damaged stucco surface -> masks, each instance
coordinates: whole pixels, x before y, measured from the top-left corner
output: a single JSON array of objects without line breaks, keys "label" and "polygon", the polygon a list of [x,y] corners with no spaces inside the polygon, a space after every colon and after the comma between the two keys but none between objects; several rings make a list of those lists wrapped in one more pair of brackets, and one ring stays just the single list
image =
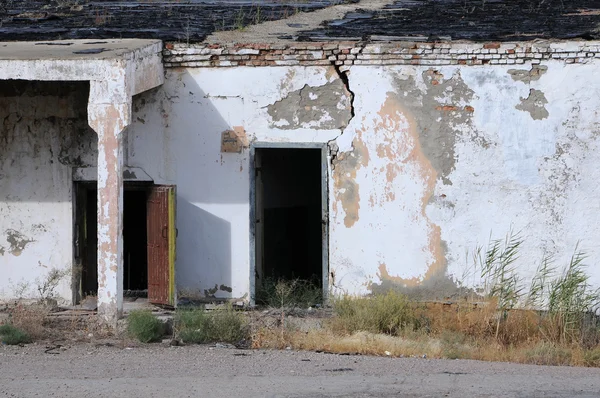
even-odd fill
[{"label": "damaged stucco surface", "polygon": [[[0,299],[13,297],[17,293],[27,298],[36,296],[35,280],[42,281],[51,268],[63,269],[70,268],[72,261],[72,180],[71,176],[72,168],[96,165],[96,134],[87,126],[86,111],[88,85],[81,83],[62,83],[11,81],[0,81],[0,275]],[[66,278],[60,284],[56,293],[68,301],[71,297],[70,279]]]},{"label": "damaged stucco surface", "polygon": [[[243,131],[248,142],[329,143],[332,149],[329,170],[330,282],[337,292],[366,293],[392,287],[429,298],[455,295],[459,281],[468,287],[479,283],[472,271],[472,251],[492,238],[502,238],[509,230],[524,231],[522,254],[518,269],[525,277],[531,276],[544,250],[555,255],[558,264],[565,264],[578,239],[592,259],[597,255],[594,237],[600,235],[597,163],[600,157],[596,64],[570,66],[558,61],[546,61],[541,66],[350,66],[346,85],[334,67],[169,68],[164,86],[134,97],[132,123],[124,139],[126,164],[145,171],[158,184],[177,184],[178,192],[177,286],[184,295],[249,298],[249,219],[249,148],[222,153],[223,131]],[[11,152],[0,148],[0,186],[11,194],[0,205],[0,218],[13,213],[0,232],[0,266],[10,256],[23,264],[23,275],[34,272],[37,263],[29,254],[39,252],[53,257],[42,265],[71,260],[70,169],[96,163],[86,155],[95,152],[94,132],[81,131],[69,137],[63,116],[39,117],[56,139],[27,131],[27,122],[9,112],[0,119],[23,130],[16,140],[6,128],[0,137],[11,144]],[[20,256],[15,256],[4,230],[16,230],[22,235]],[[49,241],[68,240],[65,249],[48,251]],[[600,286],[600,272],[590,267],[593,284]],[[25,178],[27,190],[7,186]],[[39,205],[50,206],[60,210],[39,212]],[[60,141],[69,149],[61,154]],[[55,106],[51,112],[65,112]],[[11,293],[7,283],[3,294]],[[33,230],[35,224],[46,229]]]},{"label": "damaged stucco surface", "polygon": [[[207,296],[249,298],[249,185],[250,159],[248,147],[240,151],[222,152],[222,138],[225,131],[243,131],[248,142],[314,142],[327,143],[341,134],[339,126],[351,119],[349,96],[334,67],[309,67],[168,69],[165,84],[161,89],[143,94],[134,100],[133,124],[128,128],[128,164],[133,167],[141,167],[159,184],[177,184],[177,226],[179,233],[177,243],[177,286],[181,296],[203,297]],[[303,120],[291,130],[288,125],[276,126],[270,113],[275,105],[282,112],[286,112],[292,123],[295,114],[304,119],[308,113],[296,106],[281,107],[282,102],[298,96],[301,91],[314,106],[336,114],[336,123]],[[318,93],[321,100],[310,100],[310,92]]]},{"label": "damaged stucco surface", "polygon": [[[493,238],[503,238],[510,230],[521,231],[525,240],[520,259],[536,259],[517,263],[517,270],[526,278],[531,277],[544,251],[553,254],[561,266],[567,264],[578,240],[591,252],[597,249],[592,237],[598,235],[597,216],[591,214],[599,205],[594,184],[598,143],[598,114],[590,86],[600,85],[592,79],[593,65],[570,68],[559,62],[548,62],[547,65],[515,67],[401,67],[373,68],[353,67],[349,75],[355,95],[356,117],[336,142],[340,148],[337,157],[355,157],[357,142],[366,147],[360,154],[367,153],[368,165],[348,161],[342,168],[334,161],[332,192],[337,193],[332,204],[331,265],[338,291],[364,293],[393,287],[426,298],[441,298],[461,293],[459,286],[472,287],[479,283],[479,276],[473,269],[473,251]],[[590,268],[595,285],[600,285],[600,273]],[[349,185],[356,187],[349,196],[343,188]]]},{"label": "damaged stucco surface", "polygon": [[[159,182],[178,185],[178,288],[186,293],[222,297],[249,297],[249,151],[221,153],[222,132],[242,126],[249,142],[318,142],[331,144],[331,161],[329,165],[330,278],[335,291],[363,293],[394,287],[422,297],[437,298],[458,294],[458,282],[468,287],[479,283],[472,271],[472,251],[491,237],[502,238],[511,228],[526,233],[521,258],[540,259],[543,250],[553,253],[562,265],[580,239],[589,252],[596,250],[592,238],[600,233],[594,209],[599,208],[596,169],[598,141],[597,101],[590,86],[600,85],[592,78],[594,65],[571,66],[552,61],[540,65],[468,67],[464,66],[352,66],[347,74],[349,86],[341,86],[340,74],[332,67],[208,68],[170,69],[163,89],[138,98],[128,143],[129,165],[142,167]],[[337,109],[340,123],[324,124],[320,114],[313,109]],[[330,96],[311,99],[312,90],[337,86]],[[527,278],[535,269],[530,263],[519,263],[519,270]],[[517,109],[534,92],[533,111]],[[600,273],[591,270],[594,283],[600,286]],[[231,287],[231,291],[215,289],[215,285]]]},{"label": "damaged stucco surface", "polygon": [[313,87],[306,85],[299,90],[291,92],[284,98],[266,107],[273,121],[272,126],[288,130],[302,128],[325,129],[344,129],[351,118],[351,95],[346,88],[342,79],[338,78],[321,86]]}]

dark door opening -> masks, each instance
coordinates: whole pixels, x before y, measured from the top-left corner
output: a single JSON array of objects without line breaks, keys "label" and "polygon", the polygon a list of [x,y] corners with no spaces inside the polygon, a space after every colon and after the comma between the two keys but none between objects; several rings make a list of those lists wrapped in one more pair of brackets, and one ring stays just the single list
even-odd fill
[{"label": "dark door opening", "polygon": [[[148,282],[147,235],[147,205],[148,187],[144,185],[126,184],[124,190],[123,235],[123,287],[125,296],[135,296],[142,297],[147,296]],[[96,183],[76,183],[75,236],[75,258],[81,277],[74,283],[79,284],[75,297],[76,304],[83,297],[97,295],[98,288],[97,275],[97,188]]]},{"label": "dark door opening", "polygon": [[322,170],[322,149],[270,148],[256,148],[254,159],[256,173],[255,182],[255,274],[256,280],[255,289],[258,293],[266,281],[291,280],[300,279],[312,282],[318,289],[323,286],[325,216],[323,212],[323,196],[324,178]]}]

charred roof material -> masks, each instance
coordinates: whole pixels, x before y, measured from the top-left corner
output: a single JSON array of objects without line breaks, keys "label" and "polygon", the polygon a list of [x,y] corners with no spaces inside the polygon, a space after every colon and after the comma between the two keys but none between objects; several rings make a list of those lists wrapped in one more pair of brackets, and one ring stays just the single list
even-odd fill
[{"label": "charred roof material", "polygon": [[172,41],[199,42],[215,31],[226,30],[241,30],[250,25],[266,21],[284,19],[296,13],[313,11],[337,4],[357,2],[358,0],[164,0],[151,1],[137,0],[117,1],[113,0],[9,0],[0,5],[0,41],[74,39],[146,38]]},{"label": "charred roof material", "polygon": [[303,36],[315,41],[327,41],[331,37],[344,39],[381,40],[437,41],[458,40],[481,41],[515,41],[541,39],[596,39],[600,37],[600,0],[590,0],[567,1],[561,0],[395,0],[381,10],[371,11],[358,10],[346,14],[344,18],[326,22],[321,29],[303,32]]}]

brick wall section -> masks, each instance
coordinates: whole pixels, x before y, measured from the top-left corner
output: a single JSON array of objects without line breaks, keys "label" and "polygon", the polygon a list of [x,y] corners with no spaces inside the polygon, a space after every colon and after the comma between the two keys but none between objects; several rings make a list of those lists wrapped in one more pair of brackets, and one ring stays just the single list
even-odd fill
[{"label": "brick wall section", "polygon": [[307,66],[336,64],[343,69],[352,65],[422,65],[426,66],[455,65],[537,64],[544,60],[560,60],[566,63],[586,63],[595,58],[600,58],[600,41],[569,41],[565,42],[477,43],[414,43],[410,42],[376,43],[339,42],[325,43],[257,44],[244,44],[226,45],[167,43],[164,52],[165,67],[190,67],[281,66],[300,65]]}]

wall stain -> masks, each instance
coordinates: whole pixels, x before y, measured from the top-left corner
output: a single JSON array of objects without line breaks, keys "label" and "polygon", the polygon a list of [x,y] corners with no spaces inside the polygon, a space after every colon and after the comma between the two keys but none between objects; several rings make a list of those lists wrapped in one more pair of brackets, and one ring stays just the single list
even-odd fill
[{"label": "wall stain", "polygon": [[219,287],[219,288],[221,291],[225,291],[229,293],[232,293],[232,288],[223,284],[222,283]]},{"label": "wall stain", "polygon": [[[378,156],[386,158],[389,162],[386,166],[386,195],[394,191],[394,180],[399,175],[404,164],[411,164],[417,167],[418,178],[424,185],[421,200],[420,217],[426,220],[428,240],[425,250],[432,255],[432,260],[427,266],[427,270],[422,277],[406,278],[390,275],[387,266],[383,261],[379,267],[379,274],[380,284],[372,283],[369,288],[373,291],[393,286],[402,290],[413,289],[418,289],[429,294],[433,292],[426,289],[430,285],[451,287],[455,290],[456,286],[446,275],[447,268],[446,249],[445,243],[441,238],[441,228],[430,221],[426,213],[426,208],[433,196],[438,176],[438,171],[429,157],[422,140],[420,128],[423,124],[419,122],[417,115],[406,105],[401,96],[397,93],[390,92],[379,113],[382,121],[375,127],[375,131],[396,132],[397,135],[384,133],[383,137],[378,137],[379,145],[377,150]],[[406,137],[398,137],[397,132],[403,132]],[[437,82],[436,86],[444,84]],[[394,196],[387,199],[394,200]],[[393,269],[400,269],[396,265]]]},{"label": "wall stain", "polygon": [[362,140],[362,133],[358,131],[352,143],[352,151],[339,153],[333,161],[332,164],[334,172],[333,175],[336,199],[334,203],[334,212],[338,212],[336,203],[340,202],[345,213],[344,224],[347,228],[351,227],[359,220],[360,198],[359,185],[356,181],[357,171],[362,167],[368,166],[370,158],[368,149]]},{"label": "wall stain", "polygon": [[17,230],[9,229],[5,231],[6,236],[6,240],[10,246],[8,250],[9,253],[15,256],[20,256],[28,244],[34,242],[34,240],[30,240]]},{"label": "wall stain", "polygon": [[530,89],[529,96],[526,98],[520,97],[521,102],[514,107],[518,110],[529,112],[533,120],[542,120],[548,118],[549,113],[545,107],[548,102],[543,92],[539,90],[535,89]]}]

